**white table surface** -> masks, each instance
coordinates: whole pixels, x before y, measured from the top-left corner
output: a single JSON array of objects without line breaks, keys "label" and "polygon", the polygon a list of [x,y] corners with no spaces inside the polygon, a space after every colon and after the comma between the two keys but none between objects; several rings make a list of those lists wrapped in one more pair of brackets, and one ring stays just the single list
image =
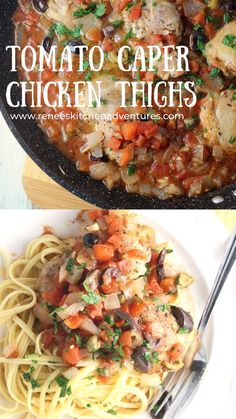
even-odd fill
[{"label": "white table surface", "polygon": [[16,140],[7,125],[1,113],[0,114],[0,178],[0,209],[27,209],[32,208],[32,204],[28,199],[22,185],[22,174],[23,166],[26,156],[26,154]]}]

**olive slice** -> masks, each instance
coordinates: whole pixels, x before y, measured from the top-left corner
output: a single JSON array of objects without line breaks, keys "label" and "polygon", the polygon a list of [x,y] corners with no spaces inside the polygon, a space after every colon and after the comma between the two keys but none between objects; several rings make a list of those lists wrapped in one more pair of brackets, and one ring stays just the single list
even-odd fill
[{"label": "olive slice", "polygon": [[41,13],[45,13],[48,8],[48,3],[47,5],[48,1],[46,0],[32,0],[32,4],[36,11],[37,11]]},{"label": "olive slice", "polygon": [[150,364],[145,357],[145,355],[148,351],[148,349],[142,346],[140,346],[134,350],[133,356],[134,364],[134,368],[139,371],[146,372],[148,372],[150,368]]},{"label": "olive slice", "polygon": [[175,317],[176,321],[180,328],[182,328],[187,329],[190,333],[193,329],[193,325],[194,326],[193,320],[190,314],[183,309],[179,307],[173,306],[171,306],[171,312],[174,317]]},{"label": "olive slice", "polygon": [[159,281],[165,278],[164,265],[164,260],[167,253],[167,251],[164,247],[159,254],[157,259],[156,266],[156,270],[158,278]]},{"label": "olive slice", "polygon": [[75,48],[81,46],[85,46],[85,45],[81,39],[78,39],[74,40],[69,40],[67,43],[67,47],[68,45],[72,53],[79,55],[80,53],[80,49]]},{"label": "olive slice", "polygon": [[53,42],[53,38],[49,36],[46,36],[44,39],[42,44],[44,49],[47,53],[51,53],[50,52]]}]

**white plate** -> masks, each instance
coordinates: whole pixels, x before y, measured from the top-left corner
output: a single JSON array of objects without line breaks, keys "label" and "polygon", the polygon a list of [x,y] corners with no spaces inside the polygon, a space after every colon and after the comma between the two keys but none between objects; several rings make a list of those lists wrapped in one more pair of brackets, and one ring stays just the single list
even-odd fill
[{"label": "white plate", "polygon": [[[138,211],[146,223],[153,224],[156,228],[158,241],[174,240],[175,249],[179,257],[187,267],[187,271],[197,279],[192,289],[197,311],[198,318],[206,300],[210,286],[220,259],[213,251],[218,251],[218,245],[224,243],[226,237],[226,233],[215,219],[211,211],[178,211]],[[42,234],[42,227],[46,225],[52,226],[58,235],[67,235],[77,228],[73,221],[78,211],[53,210],[41,211],[18,211],[10,210],[0,212],[0,246],[13,253],[20,254],[30,240]],[[232,419],[236,417],[233,413],[234,401],[230,399],[235,384],[233,380],[234,376],[224,376],[223,387],[222,382],[223,373],[220,365],[224,360],[216,357],[215,364],[210,361],[207,373],[195,397],[180,415],[180,419],[199,419],[199,413],[205,418],[224,419]],[[205,338],[205,345],[211,361],[216,352],[215,331],[213,334],[213,320],[207,330]],[[208,389],[216,388],[215,370],[220,378],[217,389],[220,390],[220,396],[216,399]],[[226,353],[227,347],[226,340],[222,340],[221,358]],[[203,270],[205,275],[212,271],[209,281],[204,279]],[[228,414],[223,415],[218,412],[226,412],[225,407],[227,403]],[[221,312],[221,326],[224,317]],[[204,405],[210,400],[212,405]],[[205,414],[207,407],[210,415]],[[143,414],[139,419],[148,417]],[[225,331],[221,330],[221,337]],[[204,386],[205,392],[201,391]],[[209,235],[205,236],[208,231]]]}]

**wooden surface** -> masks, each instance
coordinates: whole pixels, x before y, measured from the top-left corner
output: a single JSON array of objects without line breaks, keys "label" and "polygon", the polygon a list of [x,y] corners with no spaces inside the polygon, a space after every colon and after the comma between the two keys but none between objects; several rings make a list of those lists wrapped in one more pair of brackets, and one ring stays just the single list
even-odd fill
[{"label": "wooden surface", "polygon": [[32,208],[32,204],[29,200],[23,188],[21,179],[23,167],[26,155],[14,137],[6,123],[1,113],[0,114],[0,163],[0,209],[28,209]]},{"label": "wooden surface", "polygon": [[33,203],[37,207],[45,209],[82,209],[95,208],[95,207],[83,200],[77,197],[62,187],[50,178],[29,158],[27,158],[24,167],[22,179],[24,188],[28,197]]}]

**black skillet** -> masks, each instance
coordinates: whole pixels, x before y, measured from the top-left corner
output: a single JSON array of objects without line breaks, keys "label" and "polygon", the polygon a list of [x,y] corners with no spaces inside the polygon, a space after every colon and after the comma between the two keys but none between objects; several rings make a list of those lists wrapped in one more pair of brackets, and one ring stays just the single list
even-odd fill
[{"label": "black skillet", "polygon": [[[9,114],[20,113],[23,115],[30,112],[28,108],[12,108],[7,104],[5,94],[8,83],[17,79],[16,73],[10,71],[11,65],[10,58],[10,54],[5,51],[5,46],[14,44],[13,37],[13,27],[11,18],[17,5],[17,0],[0,0],[0,60],[1,64],[0,73],[0,107],[9,127],[18,141],[27,153],[35,162],[39,167],[58,183],[74,194],[87,201],[102,208],[143,209],[183,209],[236,208],[236,184],[227,185],[220,190],[209,192],[197,198],[180,197],[163,201],[156,198],[152,198],[128,193],[120,189],[115,189],[109,192],[103,183],[95,180],[86,174],[78,172],[72,162],[61,154],[53,145],[49,144],[46,137],[38,126],[33,121],[27,120],[12,120]],[[215,203],[211,200],[217,197],[223,198],[223,202]]]}]

